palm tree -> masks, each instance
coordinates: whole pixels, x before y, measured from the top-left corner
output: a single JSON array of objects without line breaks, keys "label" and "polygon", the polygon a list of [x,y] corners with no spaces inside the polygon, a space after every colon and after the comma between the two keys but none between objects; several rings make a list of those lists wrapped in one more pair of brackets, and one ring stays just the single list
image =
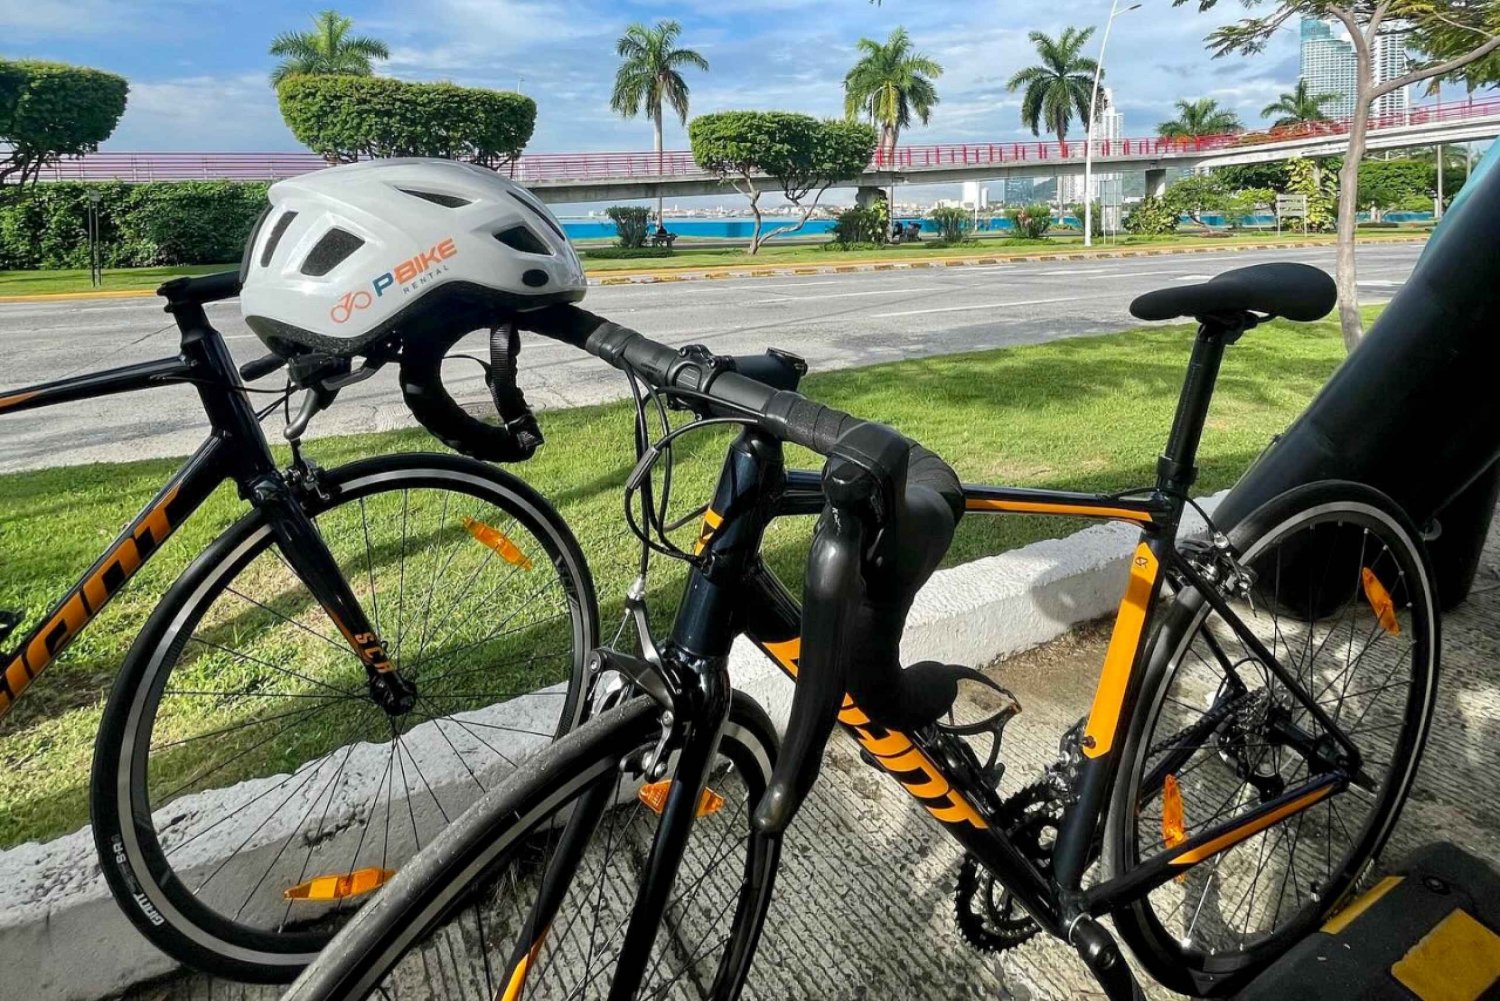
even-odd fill
[{"label": "palm tree", "polygon": [[1243,131],[1243,127],[1235,113],[1218,105],[1217,101],[1210,97],[1191,101],[1179,99],[1174,103],[1179,113],[1177,118],[1160,124],[1157,128],[1158,135],[1164,138],[1176,139],[1227,134]]},{"label": "palm tree", "polygon": [[[1063,144],[1075,114],[1086,124],[1088,120],[1094,76],[1099,69],[1095,60],[1081,55],[1081,50],[1093,34],[1094,28],[1079,29],[1068,26],[1056,40],[1039,31],[1030,32],[1029,36],[1042,63],[1017,71],[1006,84],[1011,93],[1022,89],[1021,116],[1023,125],[1039,137],[1044,127]],[[1061,212],[1062,186],[1059,179],[1057,186],[1057,206]]]},{"label": "palm tree", "polygon": [[298,74],[367,76],[372,74],[372,61],[389,59],[389,50],[383,42],[368,36],[349,36],[354,21],[332,9],[323,11],[314,17],[314,30],[307,32],[285,32],[275,37],[269,50],[270,55],[284,57],[270,75],[274,87],[289,76]]},{"label": "palm tree", "polygon": [[1311,94],[1308,89],[1307,82],[1299,79],[1293,91],[1281,94],[1277,101],[1264,107],[1261,112],[1262,117],[1280,116],[1272,123],[1274,128],[1302,123],[1327,121],[1328,117],[1323,110],[1324,105],[1339,98],[1337,94],[1329,93]]},{"label": "palm tree", "polygon": [[[654,127],[655,150],[658,156],[658,173],[662,172],[663,126],[663,100],[677,113],[681,124],[686,124],[689,105],[689,89],[680,72],[681,68],[692,67],[706,72],[710,69],[707,60],[696,51],[674,47],[682,28],[676,20],[662,20],[650,28],[640,23],[631,24],[617,42],[616,51],[622,61],[618,69],[610,103],[611,108],[627,119],[637,117],[643,106]],[[663,200],[659,195],[657,207],[658,225],[662,220]]]},{"label": "palm tree", "polygon": [[1036,48],[1041,64],[1020,70],[1006,84],[1011,93],[1024,88],[1021,105],[1022,124],[1038,136],[1044,128],[1064,143],[1075,113],[1080,120],[1087,121],[1094,73],[1097,68],[1096,61],[1079,53],[1094,32],[1094,27],[1080,29],[1069,27],[1056,40],[1037,30],[1028,36]]},{"label": "palm tree", "polygon": [[862,37],[858,43],[859,59],[847,73],[844,82],[846,117],[852,120],[864,115],[880,129],[879,149],[893,157],[902,130],[910,127],[914,116],[923,125],[928,123],[933,106],[940,102],[932,79],[942,75],[943,68],[930,57],[913,50],[911,40],[905,29],[900,27],[892,31],[885,43]]}]

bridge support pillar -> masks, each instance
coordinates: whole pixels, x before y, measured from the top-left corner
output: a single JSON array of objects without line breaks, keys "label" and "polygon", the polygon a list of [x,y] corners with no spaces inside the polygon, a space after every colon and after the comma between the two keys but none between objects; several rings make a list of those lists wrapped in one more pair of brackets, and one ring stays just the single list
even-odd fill
[{"label": "bridge support pillar", "polygon": [[1145,193],[1150,196],[1159,197],[1164,196],[1167,188],[1166,177],[1166,168],[1153,168],[1145,170]]},{"label": "bridge support pillar", "polygon": [[863,185],[857,188],[856,197],[856,205],[861,208],[869,208],[878,202],[886,199],[886,192],[884,188],[877,186],[869,186]]}]

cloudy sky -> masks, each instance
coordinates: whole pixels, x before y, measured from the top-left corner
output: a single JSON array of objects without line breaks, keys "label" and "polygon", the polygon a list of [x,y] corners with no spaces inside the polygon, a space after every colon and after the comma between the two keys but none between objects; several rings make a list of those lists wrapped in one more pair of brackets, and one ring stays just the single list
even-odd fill
[{"label": "cloudy sky", "polygon": [[[612,115],[607,101],[616,62],[612,43],[629,21],[672,17],[684,24],[683,41],[708,57],[713,71],[690,76],[694,113],[732,108],[776,108],[830,115],[841,112],[840,84],[860,36],[884,37],[896,25],[905,25],[920,48],[945,66],[932,124],[910,135],[913,143],[1021,138],[1017,99],[1003,88],[1010,74],[1034,61],[1028,31],[1059,32],[1068,25],[1102,24],[1109,14],[1109,0],[1053,4],[1027,0],[886,0],[878,7],[859,0],[343,0],[339,10],[356,18],[357,30],[385,39],[394,57],[378,70],[400,78],[523,90],[540,104],[533,152],[650,148],[650,126]],[[119,72],[132,83],[128,110],[106,149],[263,151],[299,149],[280,117],[266,77],[274,61],[265,51],[274,33],[305,28],[319,0],[0,0],[0,55],[76,62]],[[1253,125],[1260,109],[1296,81],[1296,28],[1284,30],[1259,57],[1212,59],[1201,42],[1208,30],[1242,11],[1234,0],[1208,15],[1164,0],[1142,0],[1142,7],[1117,19],[1105,68],[1129,135],[1149,134],[1178,98],[1212,96]],[[674,121],[668,131],[668,147],[686,147],[685,135]]]}]

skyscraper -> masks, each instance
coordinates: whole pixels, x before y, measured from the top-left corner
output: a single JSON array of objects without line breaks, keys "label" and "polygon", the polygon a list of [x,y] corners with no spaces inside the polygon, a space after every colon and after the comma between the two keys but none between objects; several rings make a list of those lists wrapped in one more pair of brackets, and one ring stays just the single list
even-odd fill
[{"label": "skyscraper", "polygon": [[[1097,144],[1105,140],[1120,140],[1124,133],[1123,114],[1117,110],[1112,89],[1105,87],[1100,90],[1099,106],[1096,110],[1093,138]],[[1065,204],[1083,202],[1084,176],[1080,174],[1060,177],[1059,181],[1061,188],[1061,201]],[[1118,179],[1118,173],[1102,174],[1096,169],[1093,174],[1092,198],[1098,200],[1102,185]],[[1095,153],[1096,157],[1101,154],[1102,146],[1096,146]]]},{"label": "skyscraper", "polygon": [[1323,105],[1324,114],[1333,119],[1347,118],[1353,115],[1357,74],[1356,59],[1351,42],[1333,37],[1332,29],[1323,21],[1305,18],[1301,23],[1301,79],[1306,82],[1309,92],[1315,94],[1331,94],[1337,97]]},{"label": "skyscraper", "polygon": [[[1401,76],[1408,71],[1410,61],[1407,48],[1409,30],[1382,30],[1377,34],[1372,51],[1374,84],[1378,85]],[[1377,98],[1372,104],[1371,113],[1373,118],[1403,118],[1410,109],[1410,87],[1403,87]]]}]

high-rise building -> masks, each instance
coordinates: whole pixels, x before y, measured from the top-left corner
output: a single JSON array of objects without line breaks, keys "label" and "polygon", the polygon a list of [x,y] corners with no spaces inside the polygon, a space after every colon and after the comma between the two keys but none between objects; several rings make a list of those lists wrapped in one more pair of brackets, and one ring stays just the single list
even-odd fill
[{"label": "high-rise building", "polygon": [[1324,114],[1333,119],[1349,118],[1353,114],[1357,80],[1357,65],[1352,43],[1343,39],[1335,38],[1329,25],[1320,20],[1304,19],[1301,23],[1301,79],[1306,82],[1309,93],[1335,95],[1334,99],[1323,105]]},{"label": "high-rise building", "polygon": [[[1402,76],[1408,71],[1410,62],[1407,45],[1409,34],[1407,30],[1396,29],[1380,31],[1376,36],[1372,52],[1373,70],[1373,84],[1378,85]],[[1410,108],[1410,87],[1403,87],[1377,98],[1372,104],[1371,117],[1378,119],[1404,119]]]},{"label": "high-rise building", "polygon": [[[1116,107],[1112,88],[1101,88],[1099,105],[1096,110],[1093,137],[1096,144],[1106,140],[1114,141],[1124,137],[1124,116]],[[1084,178],[1082,172],[1075,175],[1059,177],[1061,200],[1064,204],[1083,202]],[[1116,182],[1120,176],[1115,173],[1100,173],[1097,169],[1093,172],[1092,199],[1099,200],[1101,186]],[[1096,145],[1095,156],[1100,155],[1101,149]]]}]

